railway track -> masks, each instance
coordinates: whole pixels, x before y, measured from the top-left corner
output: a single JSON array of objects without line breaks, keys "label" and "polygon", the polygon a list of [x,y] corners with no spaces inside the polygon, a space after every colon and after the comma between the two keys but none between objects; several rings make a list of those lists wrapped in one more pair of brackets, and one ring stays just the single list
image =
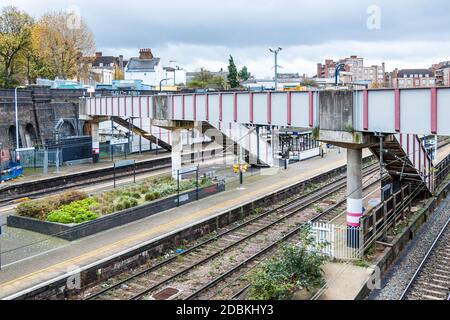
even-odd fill
[{"label": "railway track", "polygon": [[[346,184],[346,178],[344,176],[323,187],[293,199],[275,208],[265,212],[217,235],[187,250],[146,268],[96,292],[85,291],[84,299],[128,299],[132,300],[143,299],[191,299],[196,298],[212,287],[221,283],[224,278],[234,273],[250,262],[257,262],[259,257],[276,248],[280,242],[285,241],[297,233],[305,222],[314,220],[331,212],[330,202],[321,203],[322,207],[317,204],[325,199],[345,197],[345,193],[339,196]],[[364,176],[370,175],[379,170],[378,165],[371,165],[364,170]],[[197,279],[186,278],[188,274],[195,269],[204,275]],[[176,281],[186,284],[181,288],[178,284],[176,289],[169,285]],[[334,204],[342,204],[341,200],[334,200]],[[234,265],[230,271],[225,267]],[[228,262],[227,266],[223,263],[226,258]],[[188,279],[195,281],[191,284]],[[214,270],[209,269],[212,264]],[[258,252],[255,256],[254,252]]]},{"label": "railway track", "polygon": [[448,219],[435,240],[431,247],[427,253],[401,296],[401,300],[450,300],[450,219]]}]

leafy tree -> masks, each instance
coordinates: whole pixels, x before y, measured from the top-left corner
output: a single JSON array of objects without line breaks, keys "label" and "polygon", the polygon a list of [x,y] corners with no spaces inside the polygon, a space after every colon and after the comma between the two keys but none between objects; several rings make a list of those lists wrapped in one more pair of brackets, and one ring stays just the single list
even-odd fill
[{"label": "leafy tree", "polygon": [[31,33],[33,22],[32,17],[12,6],[9,6],[2,9],[0,16],[0,59],[1,69],[0,86],[11,87],[20,83],[24,73],[24,61],[27,59],[25,53],[31,48]]},{"label": "leafy tree", "polygon": [[318,85],[316,81],[311,79],[307,79],[303,80],[300,84],[301,86],[312,87],[318,87]]},{"label": "leafy tree", "polygon": [[248,72],[248,68],[245,66],[239,71],[238,76],[240,81],[243,82],[247,81],[251,76],[251,73]]},{"label": "leafy tree", "polygon": [[189,89],[190,88],[199,88],[206,89],[204,88],[223,89],[225,86],[225,81],[223,77],[219,76],[213,76],[209,71],[202,68],[200,72],[195,76],[193,78],[188,84]]},{"label": "leafy tree", "polygon": [[39,60],[44,61],[48,67],[48,71],[55,77],[63,79],[70,79],[80,75],[79,65],[80,56],[93,56],[95,51],[93,36],[91,32],[84,21],[81,18],[77,26],[73,26],[67,22],[71,17],[69,13],[61,12],[55,12],[44,15],[38,22],[33,33],[33,50],[38,53]]},{"label": "leafy tree", "polygon": [[238,73],[236,65],[235,65],[233,57],[230,54],[228,69],[229,74],[228,75],[228,83],[231,88],[238,88],[239,86]]}]

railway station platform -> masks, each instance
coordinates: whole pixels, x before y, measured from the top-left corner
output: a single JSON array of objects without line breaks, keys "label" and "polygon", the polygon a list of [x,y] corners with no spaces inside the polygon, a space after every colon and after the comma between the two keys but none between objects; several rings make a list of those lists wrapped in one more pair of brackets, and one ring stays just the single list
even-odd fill
[{"label": "railway station platform", "polygon": [[[11,298],[16,294],[32,288],[36,288],[54,281],[57,277],[62,277],[69,272],[96,264],[114,256],[118,256],[127,252],[158,240],[163,237],[232,209],[255,199],[318,175],[346,164],[346,153],[344,149],[332,149],[322,158],[315,158],[290,165],[288,170],[281,169],[273,175],[265,174],[252,176],[245,179],[244,189],[238,189],[238,184],[229,184],[225,192],[150,217],[73,242],[59,241],[53,246],[49,246],[47,251],[36,254],[29,252],[26,258],[19,260],[12,259],[14,252],[13,248],[4,254],[2,259],[12,261],[2,267],[0,274],[0,298]],[[370,152],[366,149],[363,156],[369,156]],[[48,240],[41,240],[42,245]]]},{"label": "railway station platform", "polygon": [[[49,170],[47,174],[43,173],[43,168],[31,169],[26,169],[24,175],[16,179],[2,183],[0,187],[5,186],[30,182],[43,181],[44,183],[46,179],[58,177],[63,177],[71,174],[78,173],[91,172],[112,167],[114,162],[117,161],[124,160],[123,156],[117,158],[113,161],[105,159],[98,163],[82,163],[69,166],[67,165],[59,167],[59,172],[56,172],[54,167],[49,167]],[[155,151],[138,154],[133,154],[127,155],[127,160],[135,160],[137,163],[147,161],[154,159],[169,157],[171,153],[164,150],[159,150],[157,155]]]}]

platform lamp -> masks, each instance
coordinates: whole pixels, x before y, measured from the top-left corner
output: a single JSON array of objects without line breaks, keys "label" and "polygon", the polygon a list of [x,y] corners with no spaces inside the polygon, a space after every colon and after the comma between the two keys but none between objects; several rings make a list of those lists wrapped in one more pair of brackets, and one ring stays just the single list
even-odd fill
[{"label": "platform lamp", "polygon": [[269,51],[274,54],[274,59],[275,77],[275,91],[277,91],[278,85],[278,56],[279,52],[283,50],[283,48],[279,46],[278,45],[277,49],[273,49],[272,47],[269,47]]},{"label": "platform lamp", "polygon": [[17,90],[19,89],[23,89],[26,87],[22,86],[19,86],[15,87],[15,93],[14,97],[15,105],[15,118],[16,136],[16,160],[17,160],[19,155],[19,151],[18,151],[20,147],[19,142],[19,135],[18,116],[18,105]]},{"label": "platform lamp", "polygon": [[162,82],[165,81],[166,81],[166,85],[168,80],[172,80],[172,78],[164,78],[166,79],[162,79],[160,82],[160,92],[162,92]]}]

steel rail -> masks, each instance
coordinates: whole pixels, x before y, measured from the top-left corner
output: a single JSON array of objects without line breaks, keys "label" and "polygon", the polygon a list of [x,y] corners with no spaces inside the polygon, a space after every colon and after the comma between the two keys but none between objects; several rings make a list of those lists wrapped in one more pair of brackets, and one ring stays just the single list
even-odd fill
[{"label": "steel rail", "polygon": [[405,300],[406,296],[410,293],[413,286],[418,276],[422,271],[423,270],[426,263],[428,262],[431,255],[434,252],[436,248],[446,231],[446,230],[450,223],[450,217],[446,222],[442,229],[440,231],[436,238],[418,267],[415,272],[404,291],[403,292],[399,300]]}]

